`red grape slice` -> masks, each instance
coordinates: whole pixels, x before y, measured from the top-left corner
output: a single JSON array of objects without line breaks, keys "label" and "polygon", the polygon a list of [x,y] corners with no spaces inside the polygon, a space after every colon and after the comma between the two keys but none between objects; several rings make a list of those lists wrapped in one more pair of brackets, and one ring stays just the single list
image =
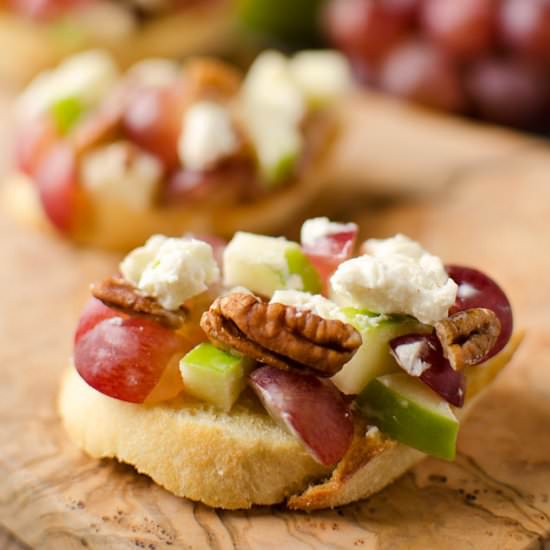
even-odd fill
[{"label": "red grape slice", "polygon": [[379,83],[382,89],[391,94],[420,103],[427,106],[452,111],[461,111],[465,105],[465,99],[457,67],[436,47],[426,42],[418,41],[408,41],[398,46],[388,54],[381,69]]},{"label": "red grape slice", "polygon": [[14,158],[15,164],[18,170],[30,176],[34,175],[41,161],[53,145],[58,143],[59,137],[56,131],[55,126],[49,117],[45,116],[33,120],[23,125],[18,129],[15,137]]},{"label": "red grape slice", "polygon": [[250,376],[250,384],[274,420],[283,424],[302,441],[315,460],[326,466],[333,465],[340,461],[350,446],[353,435],[353,422],[351,412],[343,396],[330,381],[319,379],[311,375],[305,375],[266,366],[254,370]]},{"label": "red grape slice", "polygon": [[495,36],[497,9],[496,0],[428,0],[423,4],[422,20],[425,30],[434,41],[447,52],[462,59],[478,56],[491,48]]},{"label": "red grape slice", "polygon": [[45,154],[36,171],[35,178],[40,199],[45,213],[54,226],[63,233],[69,233],[73,227],[75,220],[78,202],[78,193],[76,159],[73,149],[66,142],[60,142],[54,146]]},{"label": "red grape slice", "polygon": [[128,402],[141,403],[145,401],[157,384],[166,368],[189,349],[189,342],[172,330],[161,325],[157,322],[143,317],[129,315],[98,304],[96,300],[92,300],[85,309],[78,326],[75,337],[74,356],[75,366],[81,377],[91,386],[105,395]]},{"label": "red grape slice", "polygon": [[542,61],[548,61],[550,57],[550,3],[546,0],[504,0],[500,14],[500,29],[503,42],[512,49]]},{"label": "red grape slice", "polygon": [[506,295],[496,282],[480,271],[468,267],[453,265],[447,265],[446,269],[449,277],[457,283],[458,289],[456,303],[449,309],[449,315],[469,308],[486,308],[492,310],[500,320],[501,326],[501,332],[493,349],[481,361],[485,361],[503,349],[510,339],[513,329],[513,317],[511,305]]},{"label": "red grape slice", "polygon": [[394,46],[405,34],[411,21],[412,8],[405,6],[405,1],[387,0],[334,0],[327,5],[324,16],[327,33],[335,45],[354,57],[360,57],[372,63],[378,63],[390,48]]},{"label": "red grape slice", "polygon": [[466,80],[466,86],[472,98],[474,106],[483,117],[498,123],[522,127],[527,127],[539,123],[540,115],[544,113],[548,88],[544,72],[538,70],[533,66],[513,60],[489,58],[480,61],[471,68]]},{"label": "red grape slice", "polygon": [[128,101],[124,115],[123,123],[125,131],[130,139],[143,148],[157,156],[169,171],[179,166],[178,141],[181,128],[184,106],[182,84],[178,82],[172,86],[162,87],[141,87],[133,91]]},{"label": "red grape slice", "polygon": [[349,228],[325,235],[311,244],[302,243],[303,250],[321,276],[325,290],[328,290],[329,279],[341,263],[351,258],[355,245],[358,233],[358,226],[351,227],[352,223]]},{"label": "red grape slice", "polygon": [[462,407],[464,403],[465,393],[465,377],[463,372],[454,370],[448,360],[444,357],[440,342],[435,335],[411,334],[394,338],[390,343],[391,352],[399,365],[410,375],[419,377],[423,382],[453,406]]}]

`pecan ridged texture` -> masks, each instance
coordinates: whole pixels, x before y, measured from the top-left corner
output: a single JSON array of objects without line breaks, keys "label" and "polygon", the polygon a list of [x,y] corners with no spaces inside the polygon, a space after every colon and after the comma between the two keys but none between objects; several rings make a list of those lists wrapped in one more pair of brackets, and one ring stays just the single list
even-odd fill
[{"label": "pecan ridged texture", "polygon": [[101,301],[106,305],[126,312],[150,316],[164,325],[170,328],[177,329],[185,323],[189,312],[183,307],[176,311],[169,311],[159,304],[155,298],[143,294],[135,287],[127,281],[120,275],[110,277],[96,284],[92,285],[91,290],[93,296]]},{"label": "pecan ridged texture", "polygon": [[361,343],[361,336],[352,326],[341,321],[325,319],[311,312],[281,304],[264,302],[252,294],[240,293],[233,293],[217,299],[203,315],[201,321],[201,326],[211,340],[225,349],[233,349],[260,362],[282,369],[296,368],[312,372],[319,376],[333,376],[349,361]]},{"label": "pecan ridged texture", "polygon": [[489,353],[496,343],[501,330],[501,323],[493,311],[483,308],[471,308],[456,313],[446,319],[440,321],[435,324],[436,334],[441,343],[445,356],[455,370],[478,364]]}]

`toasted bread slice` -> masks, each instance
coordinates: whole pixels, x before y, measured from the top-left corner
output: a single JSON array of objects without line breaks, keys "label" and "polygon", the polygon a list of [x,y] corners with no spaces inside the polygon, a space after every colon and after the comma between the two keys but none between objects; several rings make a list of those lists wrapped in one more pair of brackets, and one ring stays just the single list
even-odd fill
[{"label": "toasted bread slice", "polygon": [[[238,509],[278,503],[287,500],[290,508],[308,510],[338,506],[364,498],[384,488],[425,457],[423,453],[388,439],[375,428],[367,432],[359,425],[352,447],[333,471],[315,462],[296,438],[273,422],[254,397],[246,392],[230,413],[221,413],[203,403],[184,397],[159,405],[152,406],[129,404],[104,396],[87,385],[72,367],[64,374],[59,401],[60,413],[67,431],[76,444],[93,457],[111,457],[132,465],[174,494],[226,509]],[[524,336],[517,332],[502,352],[482,366],[476,367],[468,381],[468,405],[461,413],[462,417],[472,405],[472,399],[506,366]]]},{"label": "toasted bread slice", "polygon": [[232,33],[231,10],[231,3],[225,0],[211,3],[196,3],[182,11],[157,17],[122,36],[106,36],[102,29],[94,33],[94,29],[87,27],[85,33],[67,29],[61,24],[53,28],[48,23],[34,22],[6,11],[0,12],[0,50],[5,51],[18,51],[16,56],[0,55],[0,81],[19,86],[26,83],[39,72],[58,63],[65,57],[78,51],[93,48],[104,48],[110,51],[122,66],[128,66],[146,57],[170,57],[209,52],[218,52],[225,49]]}]

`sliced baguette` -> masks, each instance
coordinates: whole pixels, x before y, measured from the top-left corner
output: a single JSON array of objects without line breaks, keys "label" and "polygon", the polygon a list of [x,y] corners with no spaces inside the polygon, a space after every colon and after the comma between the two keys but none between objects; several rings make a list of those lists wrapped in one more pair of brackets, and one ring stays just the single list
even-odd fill
[{"label": "sliced baguette", "polygon": [[[387,439],[377,430],[357,433],[350,451],[332,472],[314,461],[297,439],[271,420],[253,396],[246,393],[229,414],[221,413],[202,403],[181,397],[168,403],[154,406],[134,405],[109,398],[89,387],[71,366],[64,375],[59,401],[59,410],[66,429],[73,441],[91,456],[115,458],[131,465],[174,494],[226,509],[238,509],[278,503],[287,500],[290,508],[308,510],[338,506],[364,498],[384,488],[425,457],[423,453]],[[516,332],[504,351],[474,372],[469,403],[461,416],[471,407],[472,399],[506,366],[524,336]]]}]

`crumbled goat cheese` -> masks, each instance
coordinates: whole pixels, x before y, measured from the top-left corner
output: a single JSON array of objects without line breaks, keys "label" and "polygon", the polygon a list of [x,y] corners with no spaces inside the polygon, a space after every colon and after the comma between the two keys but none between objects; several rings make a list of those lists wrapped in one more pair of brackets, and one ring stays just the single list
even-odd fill
[{"label": "crumbled goat cheese", "polygon": [[365,255],[347,261],[341,264],[331,279],[331,297],[339,304],[362,308],[379,313],[394,314],[409,314],[424,323],[432,324],[447,316],[449,307],[455,302],[457,291],[457,284],[449,278],[440,259],[428,253],[417,243],[401,235],[389,239],[383,240],[369,240],[364,245]]},{"label": "crumbled goat cheese", "polygon": [[156,298],[161,305],[169,310],[176,310],[188,299],[207,290],[208,286],[219,281],[220,273],[218,266],[214,258],[212,247],[206,242],[188,238],[169,238],[159,235],[155,235],[149,239],[145,245],[132,251],[120,264],[120,269],[124,278],[141,290],[147,295]]},{"label": "crumbled goat cheese", "polygon": [[346,231],[353,231],[358,227],[353,223],[342,224],[342,223],[331,222],[327,217],[317,217],[305,221],[301,229],[301,244],[308,246],[313,246],[321,239],[330,235]]},{"label": "crumbled goat cheese", "polygon": [[118,142],[96,149],[84,156],[81,166],[81,180],[84,187],[93,196],[99,197],[103,200],[124,205],[135,211],[145,210],[151,207],[158,189],[163,172],[162,164],[155,157],[138,149],[133,145],[127,142]]},{"label": "crumbled goat cheese", "polygon": [[239,141],[228,112],[223,106],[211,101],[201,101],[191,106],[184,116],[183,125],[178,144],[178,152],[183,165],[193,170],[204,170],[212,167],[219,161],[238,151]]},{"label": "crumbled goat cheese", "polygon": [[293,290],[276,290],[271,299],[271,303],[277,303],[292,306],[299,310],[310,311],[315,314],[326,319],[335,320],[339,320],[348,323],[346,316],[341,311],[340,307],[330,300],[320,295],[314,295],[310,293]]}]

